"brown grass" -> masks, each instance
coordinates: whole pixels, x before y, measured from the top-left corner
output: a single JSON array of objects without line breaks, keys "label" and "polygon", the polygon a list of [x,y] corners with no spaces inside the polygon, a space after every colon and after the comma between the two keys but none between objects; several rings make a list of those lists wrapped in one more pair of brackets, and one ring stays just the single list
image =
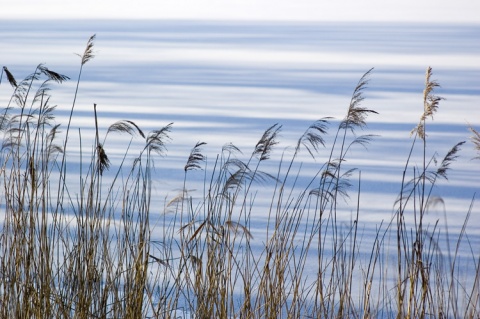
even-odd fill
[{"label": "brown grass", "polygon": [[[67,169],[71,144],[68,137],[83,66],[93,58],[94,35],[81,56],[80,71],[65,135],[60,135],[60,126],[53,123],[55,108],[49,105],[48,83],[67,81],[67,77],[39,65],[31,75],[18,83],[7,68],[2,69],[14,91],[1,119],[3,137],[0,175],[2,188],[3,222],[0,237],[0,318],[176,318],[184,316],[205,318],[480,318],[480,255],[469,243],[466,231],[472,207],[466,209],[465,224],[455,241],[445,229],[449,254],[441,251],[444,238],[436,224],[429,224],[425,218],[426,212],[444,201],[431,195],[439,177],[446,178],[451,165],[456,159],[464,142],[457,143],[445,156],[436,170],[427,155],[426,123],[438,109],[441,98],[433,94],[439,84],[431,79],[432,69],[427,69],[423,110],[406,163],[395,211],[390,222],[380,223],[368,242],[360,227],[362,211],[360,204],[362,182],[361,175],[345,164],[350,149],[359,146],[366,147],[375,136],[357,134],[359,128],[366,129],[368,116],[377,112],[361,106],[371,69],[363,75],[354,89],[345,118],[339,122],[332,139],[327,139],[328,131],[335,123],[329,117],[315,121],[298,140],[290,160],[284,153],[273,172],[264,169],[265,163],[272,160],[282,127],[276,124],[266,129],[248,157],[232,144],[224,146],[210,169],[201,150],[207,143],[197,142],[186,159],[182,191],[176,196],[166,199],[165,215],[151,223],[152,182],[155,157],[165,155],[172,123],[146,134],[134,121],[124,120],[111,124],[101,143],[95,104],[96,135],[90,154],[79,153],[91,159],[75,172]],[[107,153],[109,134],[126,134],[145,143],[138,151],[127,149],[121,163],[111,163]],[[474,275],[471,282],[462,283],[458,275],[464,266],[459,258],[460,245],[470,245]],[[299,179],[301,167],[297,161],[298,153],[308,151],[318,166],[317,172],[305,183]],[[195,199],[188,190],[190,174],[203,169],[205,175],[203,196]],[[338,202],[349,196],[353,197],[352,219],[349,223],[340,222]],[[424,155],[420,167],[411,168],[412,156],[416,151]],[[480,134],[471,127],[473,146],[480,150]],[[265,221],[256,219],[255,213],[261,208],[268,217]],[[259,196],[269,199],[269,205],[257,206]],[[352,196],[348,190],[356,183],[358,191]],[[70,184],[70,173],[79,184]],[[416,146],[417,136],[423,143]],[[153,234],[162,240],[153,240]]]}]

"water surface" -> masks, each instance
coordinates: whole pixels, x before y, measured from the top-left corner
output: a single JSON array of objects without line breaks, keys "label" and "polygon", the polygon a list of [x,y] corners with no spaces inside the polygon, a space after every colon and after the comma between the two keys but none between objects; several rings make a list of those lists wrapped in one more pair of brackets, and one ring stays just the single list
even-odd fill
[{"label": "water surface", "polygon": [[[361,174],[360,217],[366,236],[382,221],[388,223],[395,209],[393,204],[400,190],[403,172],[413,139],[409,133],[416,126],[423,111],[422,93],[426,67],[431,66],[436,80],[442,85],[436,93],[443,97],[439,111],[427,125],[427,155],[440,161],[457,142],[465,141],[458,158],[451,166],[448,180],[440,179],[431,196],[444,199],[445,207],[431,211],[430,222],[446,223],[453,234],[460,230],[473,198],[480,189],[480,163],[469,140],[468,124],[480,130],[480,115],[478,103],[480,99],[480,25],[357,23],[296,23],[165,21],[4,21],[0,22],[0,60],[19,80],[33,71],[38,63],[45,63],[50,69],[69,76],[73,80],[63,85],[53,85],[51,103],[58,105],[56,122],[65,125],[71,108],[80,59],[75,53],[82,54],[88,38],[95,33],[95,58],[84,66],[72,127],[81,131],[84,142],[94,137],[93,103],[97,104],[102,135],[109,125],[120,119],[131,119],[146,132],[174,123],[167,155],[157,159],[153,214],[161,215],[166,202],[183,186],[183,169],[191,149],[200,140],[208,143],[203,149],[211,168],[224,143],[232,143],[241,149],[247,159],[265,129],[276,123],[282,124],[280,140],[269,164],[264,169],[275,174],[280,156],[290,157],[297,140],[314,120],[332,116],[326,147],[314,161],[305,150],[299,158],[304,163],[299,176],[299,182],[307,183],[318,171],[328,156],[338,122],[345,116],[354,89],[363,74],[374,67],[362,106],[379,112],[369,116],[366,128],[356,133],[376,135],[366,149],[359,147],[352,148],[347,157],[346,168],[359,168],[352,177],[352,197],[339,207],[339,218],[347,224],[356,210],[359,170]],[[113,165],[119,164],[130,137],[111,137],[104,145]],[[259,196],[252,214],[252,232],[261,234],[266,216],[264,209],[270,201]],[[468,228],[469,239],[477,249],[480,236],[480,204],[475,200]],[[197,188],[201,197],[204,173],[194,172],[191,176],[191,188]],[[0,87],[0,102],[5,106],[13,90],[3,81]],[[422,151],[413,152],[409,174],[413,177],[415,166],[420,167]],[[78,156],[78,148],[71,146],[70,153]],[[142,145],[134,139],[132,148]],[[72,156],[72,163],[78,162],[78,157]],[[72,145],[79,141],[73,136]]]}]

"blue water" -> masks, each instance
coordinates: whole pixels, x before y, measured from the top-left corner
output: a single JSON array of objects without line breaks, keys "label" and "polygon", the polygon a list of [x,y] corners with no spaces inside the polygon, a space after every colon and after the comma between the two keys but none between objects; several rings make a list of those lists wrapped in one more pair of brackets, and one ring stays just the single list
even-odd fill
[{"label": "blue water", "polygon": [[[1,20],[0,25],[0,60],[19,80],[33,71],[38,63],[45,63],[49,68],[72,78],[69,84],[52,86],[52,103],[57,105],[57,123],[64,123],[69,113],[80,60],[74,53],[82,54],[88,38],[95,33],[95,58],[84,66],[72,127],[81,130],[83,139],[93,138],[93,103],[97,103],[101,131],[104,135],[109,124],[121,119],[133,120],[146,132],[174,122],[166,156],[157,161],[157,172],[162,180],[155,185],[154,213],[159,215],[166,202],[183,186],[183,168],[191,148],[199,141],[208,142],[203,148],[210,168],[222,146],[231,142],[240,148],[247,160],[264,130],[276,123],[282,124],[280,142],[265,169],[275,175],[280,156],[290,157],[299,137],[316,119],[331,116],[327,146],[313,161],[306,151],[299,156],[303,164],[298,181],[306,185],[328,157],[338,122],[345,116],[353,90],[362,74],[374,67],[362,106],[379,112],[368,117],[366,127],[356,134],[375,134],[367,149],[355,146],[348,155],[344,168],[359,168],[352,177],[351,198],[339,209],[344,213],[338,217],[347,223],[356,209],[359,170],[361,174],[360,219],[367,238],[381,222],[388,223],[395,209],[394,204],[401,187],[402,175],[413,140],[409,132],[416,126],[423,110],[422,93],[426,68],[432,65],[435,79],[442,85],[436,93],[444,98],[437,114],[427,124],[427,155],[440,161],[457,142],[466,141],[451,168],[448,180],[440,179],[431,194],[444,199],[446,215],[442,209],[432,210],[430,222],[447,220],[451,233],[460,231],[473,197],[480,192],[480,160],[472,160],[476,155],[467,128],[469,124],[480,131],[480,25],[357,23],[297,23],[165,21],[15,21]],[[473,202],[468,234],[471,246],[478,252],[480,233],[480,203]],[[128,138],[111,136],[104,145],[113,165],[120,163]],[[252,211],[252,230],[261,229],[267,215],[260,208]],[[421,165],[422,148],[416,148],[406,175],[413,177],[414,168]],[[201,195],[204,174],[195,171],[189,179]],[[0,87],[0,103],[6,105],[12,89],[3,81]],[[257,200],[259,207],[270,203],[259,196]],[[133,148],[143,145],[134,139]],[[72,170],[79,168],[74,162]]]},{"label": "blue water", "polygon": [[[435,79],[442,85],[436,93],[445,98],[435,118],[427,123],[428,137],[427,155],[440,161],[455,143],[469,140],[468,123],[478,129],[480,125],[478,102],[480,95],[480,25],[357,23],[319,23],[159,21],[17,21],[1,20],[0,25],[1,50],[0,61],[19,79],[32,72],[38,63],[44,63],[51,69],[69,76],[72,80],[65,85],[52,85],[52,103],[57,104],[57,123],[63,123],[69,112],[79,67],[79,58],[89,37],[96,34],[94,59],[85,64],[72,126],[80,129],[85,137],[93,136],[93,103],[97,103],[101,130],[105,133],[107,126],[120,119],[132,119],[146,132],[173,122],[172,140],[162,164],[172,182],[162,186],[161,192],[170,192],[181,187],[174,181],[183,175],[183,165],[190,150],[197,141],[206,141],[204,152],[213,160],[224,144],[232,142],[248,156],[265,129],[276,123],[283,125],[276,156],[290,153],[298,138],[314,120],[332,116],[326,148],[313,163],[306,151],[301,158],[307,179],[327,157],[338,121],[345,116],[354,87],[365,72],[374,67],[362,106],[379,112],[368,117],[368,126],[356,134],[375,134],[367,150],[356,146],[348,156],[347,167],[362,170],[362,191],[365,195],[361,206],[366,211],[384,211],[389,214],[399,190],[405,163],[412,143],[410,132],[417,124],[423,109],[422,95],[425,69],[432,65]],[[453,214],[465,214],[472,198],[480,189],[480,172],[473,145],[467,141],[449,172],[449,181],[440,180],[433,194],[446,199],[447,209]],[[113,163],[121,158],[126,137],[117,137],[105,145]],[[0,89],[0,101],[6,104],[11,88],[3,83]],[[420,165],[421,150],[414,152],[410,174],[415,165]],[[474,219],[475,231],[480,229],[479,220]]]}]

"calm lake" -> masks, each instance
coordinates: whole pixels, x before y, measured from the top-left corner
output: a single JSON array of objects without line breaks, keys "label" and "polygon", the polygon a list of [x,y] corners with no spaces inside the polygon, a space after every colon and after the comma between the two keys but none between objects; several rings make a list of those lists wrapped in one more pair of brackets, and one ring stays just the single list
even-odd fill
[{"label": "calm lake", "polygon": [[[178,21],[15,21],[1,20],[0,25],[0,62],[19,79],[25,78],[40,63],[71,78],[67,84],[52,85],[51,104],[58,105],[56,122],[66,126],[81,61],[75,53],[82,54],[89,37],[96,33],[94,58],[84,66],[72,127],[81,130],[84,143],[94,136],[93,103],[97,104],[102,135],[116,120],[127,119],[133,121],[147,132],[173,123],[167,155],[156,160],[157,173],[162,179],[154,186],[157,192],[153,212],[161,216],[166,202],[182,188],[184,167],[191,149],[198,141],[208,143],[202,149],[208,158],[207,166],[211,168],[223,145],[233,143],[248,158],[265,130],[277,122],[283,127],[270,164],[264,169],[275,174],[280,156],[291,158],[297,140],[316,119],[331,117],[326,147],[314,161],[306,150],[299,156],[303,165],[298,180],[305,183],[315,174],[328,156],[338,122],[345,117],[353,90],[364,73],[373,68],[362,106],[379,112],[368,116],[366,128],[355,133],[375,135],[366,148],[354,146],[347,156],[346,167],[359,169],[351,176],[351,197],[342,204],[342,219],[349,222],[356,210],[359,175],[361,170],[361,195],[359,201],[359,216],[366,234],[382,221],[389,222],[394,212],[394,203],[400,190],[403,171],[413,140],[409,133],[417,125],[423,110],[423,92],[426,67],[433,67],[433,78],[442,85],[435,93],[444,98],[438,112],[427,123],[427,157],[440,161],[456,143],[466,141],[448,173],[448,180],[439,179],[431,195],[443,199],[444,207],[431,210],[431,222],[447,223],[452,234],[460,230],[471,204],[472,214],[467,229],[469,243],[480,255],[480,200],[471,201],[480,190],[480,160],[471,160],[476,156],[468,124],[480,131],[480,25],[404,24],[370,23],[262,23]],[[119,164],[130,136],[112,136],[104,145],[113,165]],[[415,168],[421,165],[421,148],[413,152],[407,175],[413,176]],[[0,88],[0,104],[6,105],[13,90],[3,79]],[[262,210],[252,211],[252,226],[257,220],[259,233],[266,217]],[[204,172],[193,172],[191,178],[192,188],[202,188]],[[258,208],[268,204],[268,199],[257,198]],[[79,151],[72,147],[72,155]]]}]

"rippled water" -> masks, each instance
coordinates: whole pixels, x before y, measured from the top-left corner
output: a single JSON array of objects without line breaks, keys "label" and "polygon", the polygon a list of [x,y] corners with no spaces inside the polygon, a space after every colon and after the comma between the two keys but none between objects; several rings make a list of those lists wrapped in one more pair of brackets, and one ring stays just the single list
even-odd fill
[{"label": "rippled water", "polygon": [[[200,140],[208,143],[204,148],[211,165],[224,144],[232,142],[248,156],[265,129],[276,123],[284,125],[275,157],[291,154],[296,141],[313,121],[327,116],[332,117],[331,136],[339,120],[345,116],[353,90],[362,74],[374,67],[362,106],[380,113],[370,115],[363,133],[377,135],[366,150],[360,147],[352,150],[346,163],[347,167],[357,167],[361,172],[360,220],[376,224],[391,218],[395,199],[400,189],[402,174],[412,141],[410,131],[416,126],[423,110],[422,92],[426,67],[431,66],[436,80],[442,85],[436,93],[445,98],[433,120],[428,122],[428,157],[435,155],[440,160],[457,142],[469,140],[468,123],[480,130],[480,25],[468,25],[305,23],[257,23],[173,21],[0,21],[0,61],[19,79],[32,72],[38,63],[45,63],[49,68],[73,78],[67,85],[53,86],[51,104],[58,104],[57,123],[65,123],[71,106],[80,57],[89,36],[96,34],[95,58],[85,65],[72,126],[81,129],[85,140],[93,136],[93,102],[98,105],[100,125],[105,133],[107,126],[120,119],[132,120],[148,132],[174,122],[167,156],[156,164],[163,180],[156,185],[160,203],[183,186],[183,168],[191,148]],[[449,181],[441,180],[431,194],[443,198],[450,228],[453,232],[461,227],[474,194],[480,190],[480,160],[470,160],[476,156],[472,143],[466,142],[449,174]],[[477,200],[473,205],[468,232],[474,246],[480,242],[480,205]],[[114,165],[119,162],[129,138],[121,137],[109,140],[105,147]],[[311,160],[306,152],[301,157],[306,163],[299,176],[306,180],[313,175],[323,162]],[[0,87],[0,103],[6,103],[11,93],[10,87],[3,83]],[[346,205],[344,218],[349,221],[356,199],[356,194]],[[419,152],[413,154],[412,165],[421,165]],[[252,213],[253,220],[266,217],[259,211]],[[432,212],[434,219],[444,219],[443,213]],[[358,174],[353,177],[352,184],[357,185]]]},{"label": "rippled water", "polygon": [[[284,126],[279,150],[295,145],[295,141],[314,120],[328,116],[341,120],[346,112],[352,92],[361,75],[373,67],[363,106],[377,111],[379,115],[370,115],[365,133],[378,135],[366,151],[360,149],[352,152],[351,163],[361,169],[365,192],[376,194],[397,192],[402,170],[411,144],[410,131],[416,124],[422,112],[422,96],[425,68],[433,66],[434,77],[442,86],[436,93],[446,98],[429,127],[429,155],[437,151],[440,159],[455,143],[468,139],[467,125],[480,126],[478,103],[480,92],[480,26],[442,25],[299,23],[255,23],[172,21],[1,21],[0,34],[2,40],[1,63],[9,68],[18,79],[32,72],[38,63],[44,63],[51,69],[72,77],[70,84],[54,87],[52,102],[58,104],[58,116],[66,116],[71,104],[75,79],[78,73],[79,59],[74,53],[82,53],[87,40],[93,33],[97,35],[95,46],[96,56],[84,67],[73,125],[87,131],[92,129],[93,103],[97,103],[102,126],[106,126],[119,119],[131,119],[147,131],[173,122],[172,142],[166,160],[173,170],[178,160],[184,160],[192,146],[198,141],[208,142],[205,152],[216,155],[224,143],[232,142],[248,154],[265,129],[277,122]],[[450,181],[441,184],[438,195],[449,198],[448,211],[462,212],[456,201],[469,201],[480,186],[478,162],[469,160],[475,156],[472,144],[466,144],[453,168]],[[3,104],[9,97],[9,87],[1,85],[1,97]],[[362,205],[368,210],[372,201],[368,200]],[[381,209],[391,210],[389,204]]]}]

